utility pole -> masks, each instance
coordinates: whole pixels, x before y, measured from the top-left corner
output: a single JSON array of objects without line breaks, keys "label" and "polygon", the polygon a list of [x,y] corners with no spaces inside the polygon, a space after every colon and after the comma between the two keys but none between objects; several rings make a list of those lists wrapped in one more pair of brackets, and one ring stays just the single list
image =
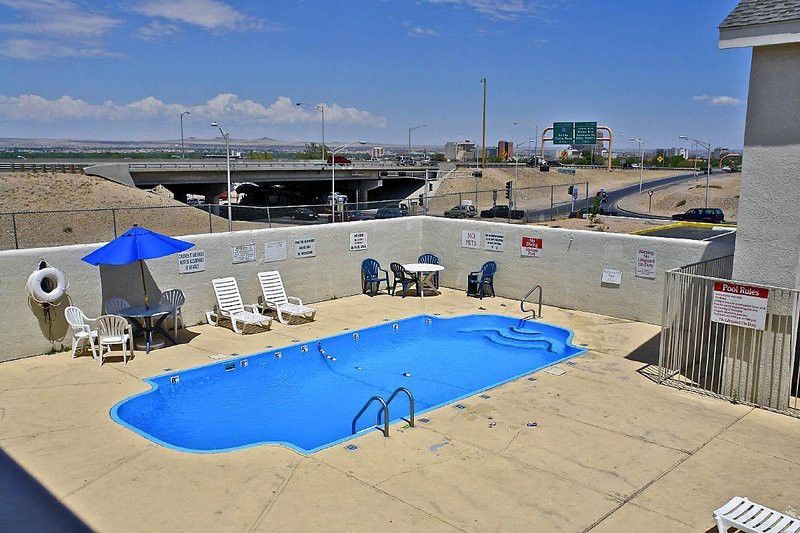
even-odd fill
[{"label": "utility pole", "polygon": [[483,87],[483,102],[482,125],[482,167],[485,168],[486,166],[486,111],[487,89],[487,78],[481,78],[481,83]]},{"label": "utility pole", "polygon": [[184,133],[183,120],[183,116],[191,113],[187,110],[182,112],[179,116],[180,120],[181,142],[181,158],[184,159],[185,157]]}]

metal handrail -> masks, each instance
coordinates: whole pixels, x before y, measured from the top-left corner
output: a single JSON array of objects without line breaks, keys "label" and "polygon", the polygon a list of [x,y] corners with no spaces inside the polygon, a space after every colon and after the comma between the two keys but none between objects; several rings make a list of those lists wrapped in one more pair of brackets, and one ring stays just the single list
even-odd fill
[{"label": "metal handrail", "polygon": [[[410,427],[415,427],[415,403],[413,395],[410,390],[404,387],[398,387],[391,395],[385,404],[388,406],[401,391],[406,394],[409,400],[410,408],[410,412],[409,419],[403,419],[408,423]],[[381,412],[378,415],[378,422],[380,425],[380,418]]]},{"label": "metal handrail", "polygon": [[[541,318],[542,314],[542,289],[541,285],[537,284],[532,287],[520,301],[520,308],[523,313],[532,313],[532,318]],[[538,295],[538,314],[532,309],[526,309],[524,305],[529,297],[538,289],[539,294]]]},{"label": "metal handrail", "polygon": [[[378,423],[375,427],[382,430],[385,437],[389,437],[389,414],[387,402],[384,401],[382,397],[376,395],[371,397],[364,405],[357,415],[353,419],[351,427],[352,434],[356,434],[356,424],[359,419],[374,401],[378,401],[382,406],[381,412],[379,412],[378,419]],[[383,423],[383,428],[381,429],[379,425],[380,423],[380,415],[382,411],[385,415]]]}]

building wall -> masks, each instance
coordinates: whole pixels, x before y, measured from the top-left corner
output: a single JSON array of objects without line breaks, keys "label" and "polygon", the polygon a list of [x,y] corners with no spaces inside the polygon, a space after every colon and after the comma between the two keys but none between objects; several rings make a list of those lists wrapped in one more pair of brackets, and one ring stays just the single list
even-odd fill
[{"label": "building wall", "polygon": [[[656,324],[661,322],[664,271],[732,253],[730,246],[719,243],[584,231],[486,222],[438,219],[427,219],[422,236],[422,251],[434,253],[440,257],[446,268],[440,280],[447,287],[466,289],[468,273],[479,269],[485,261],[494,260],[498,265],[495,285],[498,296],[519,299],[535,284],[542,284],[544,304]],[[480,232],[483,240],[486,232],[504,235],[504,252],[499,252],[466,248],[462,247],[462,233],[464,229]],[[656,278],[652,279],[636,277],[636,262],[638,249],[656,251]],[[540,257],[522,257],[520,251],[522,236],[542,238],[543,249]],[[618,286],[600,283],[604,268],[622,272],[622,283]]]},{"label": "building wall", "polygon": [[[158,298],[161,290],[180,288],[188,298],[183,310],[187,325],[204,321],[204,314],[215,302],[211,281],[215,277],[235,276],[246,304],[255,302],[260,294],[256,273],[263,270],[279,270],[289,293],[311,303],[360,293],[360,263],[366,257],[374,257],[387,269],[391,261],[414,262],[421,253],[431,252],[439,256],[446,268],[441,277],[443,286],[465,290],[467,274],[491,258],[500,264],[496,280],[498,295],[519,299],[535,282],[543,285],[545,304],[653,323],[659,323],[664,270],[730,253],[730,249],[703,242],[424,217],[198,235],[183,237],[206,252],[206,270],[201,272],[179,275],[176,256],[147,261],[145,275],[151,301]],[[71,302],[93,317],[101,314],[103,300],[120,295],[132,303],[143,303],[139,265],[94,268],[80,259],[99,245],[79,245],[53,248],[0,251],[0,324],[0,361],[43,353],[70,342],[62,309]],[[51,310],[49,320],[38,305],[28,300],[24,287],[28,277],[42,259],[63,271],[69,280],[68,301]],[[504,234],[505,252],[495,252],[462,248],[461,241],[463,229]],[[656,251],[657,277],[653,280],[634,277],[636,254],[639,247]],[[268,263],[264,262],[264,242],[287,240],[287,260]],[[522,235],[543,238],[543,256],[534,258],[520,257],[520,243]],[[231,247],[251,243],[256,244],[256,262],[232,264]],[[293,239],[316,238],[316,258],[293,258]],[[622,271],[622,283],[618,288],[600,284],[603,268],[613,268]],[[349,251],[350,233],[367,231],[369,247],[364,251]]]},{"label": "building wall", "polygon": [[797,218],[800,201],[800,100],[800,44],[754,47],[752,58],[744,147],[738,228],[733,278],[754,283],[800,289],[800,223]]}]

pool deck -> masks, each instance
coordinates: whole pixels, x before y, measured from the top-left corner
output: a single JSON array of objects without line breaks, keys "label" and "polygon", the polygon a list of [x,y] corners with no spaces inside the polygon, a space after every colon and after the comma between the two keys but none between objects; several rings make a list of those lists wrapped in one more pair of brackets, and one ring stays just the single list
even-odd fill
[{"label": "pool deck", "polygon": [[800,420],[657,385],[647,375],[647,363],[657,359],[659,327],[605,316],[546,307],[543,320],[575,330],[575,344],[587,344],[590,351],[556,367],[566,371],[561,376],[544,371],[519,379],[460,402],[468,407],[462,411],[450,405],[431,412],[414,429],[395,424],[388,439],[375,431],[351,441],[359,447],[351,452],[341,444],[306,457],[280,446],[263,446],[222,454],[185,454],[161,447],[114,423],[107,412],[119,400],[148,388],[140,379],[166,371],[211,363],[217,355],[247,354],[425,312],[442,314],[497,313],[520,316],[517,302],[500,298],[477,300],[447,289],[441,295],[424,299],[359,296],[319,303],[316,323],[290,326],[273,323],[272,331],[240,336],[225,328],[204,325],[188,328],[180,345],[138,355],[126,365],[111,359],[101,368],[87,356],[71,359],[68,352],[0,364],[0,531],[87,527],[102,531],[202,530],[337,531],[706,531],[714,526],[710,512],[737,494],[794,515],[800,508]]}]

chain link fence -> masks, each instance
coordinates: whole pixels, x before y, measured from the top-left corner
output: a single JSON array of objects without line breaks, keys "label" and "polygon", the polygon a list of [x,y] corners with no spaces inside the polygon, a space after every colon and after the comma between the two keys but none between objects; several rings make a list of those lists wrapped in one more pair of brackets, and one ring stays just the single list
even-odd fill
[{"label": "chain link fence", "polygon": [[[172,236],[223,232],[228,231],[228,206],[223,204],[111,208],[99,209],[0,212],[0,249],[18,249],[104,242],[114,239],[136,224]],[[230,205],[233,230],[255,229],[391,218],[426,214],[434,216],[443,216],[454,207],[472,205],[470,217],[481,218],[481,211],[488,211],[494,206],[508,205],[505,195],[507,191],[503,190],[481,190],[408,199],[339,203],[332,209],[330,204],[318,204],[287,206],[256,206]],[[510,189],[514,212],[500,215],[485,213],[482,218],[519,223],[567,216],[574,206],[576,210],[588,206],[588,182],[574,184],[578,191],[574,205],[568,189],[572,184]]]}]

